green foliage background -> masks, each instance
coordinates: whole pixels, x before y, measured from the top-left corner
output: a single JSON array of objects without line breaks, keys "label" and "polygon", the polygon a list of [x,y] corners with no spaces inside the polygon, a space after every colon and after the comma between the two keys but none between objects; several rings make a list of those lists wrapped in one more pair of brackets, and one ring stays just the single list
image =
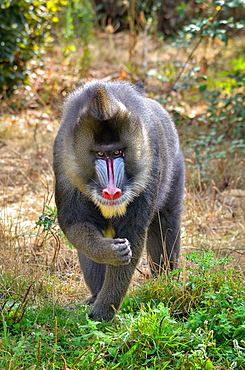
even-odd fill
[{"label": "green foliage background", "polygon": [[39,0],[30,1],[26,0],[1,0],[0,7],[0,94],[10,94],[13,90],[20,82],[25,83],[27,82],[28,71],[27,64],[30,60],[43,54],[47,45],[52,41],[51,36],[51,31],[52,23],[58,21],[56,14],[60,8],[62,1],[56,0],[51,1]]}]

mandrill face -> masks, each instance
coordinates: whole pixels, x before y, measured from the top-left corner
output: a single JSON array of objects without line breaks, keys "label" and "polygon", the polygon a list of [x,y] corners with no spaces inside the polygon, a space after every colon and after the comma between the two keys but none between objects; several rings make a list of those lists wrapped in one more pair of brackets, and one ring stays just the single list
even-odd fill
[{"label": "mandrill face", "polygon": [[124,215],[128,205],[134,198],[137,194],[138,189],[133,186],[132,177],[130,178],[127,173],[125,168],[126,158],[127,156],[125,148],[122,149],[120,145],[116,144],[112,144],[110,145],[104,145],[98,146],[96,151],[94,153],[95,178],[91,182],[90,196],[93,202],[100,208],[102,215],[106,218],[110,218]]}]

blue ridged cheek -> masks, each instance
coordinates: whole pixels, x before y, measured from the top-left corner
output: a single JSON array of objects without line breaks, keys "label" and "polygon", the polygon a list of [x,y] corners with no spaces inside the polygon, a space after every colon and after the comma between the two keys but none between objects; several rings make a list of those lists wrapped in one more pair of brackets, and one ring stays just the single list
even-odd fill
[{"label": "blue ridged cheek", "polygon": [[[109,180],[109,176],[108,165],[107,160],[101,159],[97,159],[95,164],[95,168],[98,179],[99,184],[103,187],[101,188],[107,188]],[[124,159],[121,157],[112,160],[113,169],[112,174],[113,172],[113,179],[115,186],[121,189],[123,185],[124,177]]]},{"label": "blue ridged cheek", "polygon": [[107,165],[106,160],[102,160],[98,159],[97,161],[96,159],[95,168],[96,172],[99,182],[103,189],[107,187],[109,178],[108,177]]}]

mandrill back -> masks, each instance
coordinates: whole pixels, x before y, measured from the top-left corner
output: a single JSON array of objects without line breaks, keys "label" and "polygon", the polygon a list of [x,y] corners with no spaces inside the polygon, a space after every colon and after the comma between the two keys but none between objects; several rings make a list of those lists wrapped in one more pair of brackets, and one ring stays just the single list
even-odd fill
[{"label": "mandrill back", "polygon": [[93,319],[110,320],[120,307],[143,249],[145,245],[149,255],[152,273],[157,274],[176,267],[180,248],[180,227],[184,185],[184,163],[176,128],[168,114],[159,103],[144,96],[144,92],[142,87],[124,82],[104,82],[95,80],[70,94],[64,106],[63,118],[54,144],[54,169],[56,180],[55,193],[59,224],[70,242],[77,248],[81,267],[86,282],[91,292],[91,296],[86,302],[93,305],[90,315]]}]

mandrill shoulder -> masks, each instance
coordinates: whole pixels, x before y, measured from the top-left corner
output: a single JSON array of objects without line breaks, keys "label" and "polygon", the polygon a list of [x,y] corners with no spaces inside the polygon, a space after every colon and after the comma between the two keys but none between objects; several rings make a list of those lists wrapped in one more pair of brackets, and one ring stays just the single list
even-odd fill
[{"label": "mandrill shoulder", "polygon": [[151,119],[146,122],[150,126],[149,128],[152,133],[160,140],[164,140],[164,144],[163,142],[164,147],[174,152],[179,151],[179,138],[176,127],[170,115],[164,108],[161,104],[149,98],[145,98],[147,99],[147,106],[151,113]]}]

